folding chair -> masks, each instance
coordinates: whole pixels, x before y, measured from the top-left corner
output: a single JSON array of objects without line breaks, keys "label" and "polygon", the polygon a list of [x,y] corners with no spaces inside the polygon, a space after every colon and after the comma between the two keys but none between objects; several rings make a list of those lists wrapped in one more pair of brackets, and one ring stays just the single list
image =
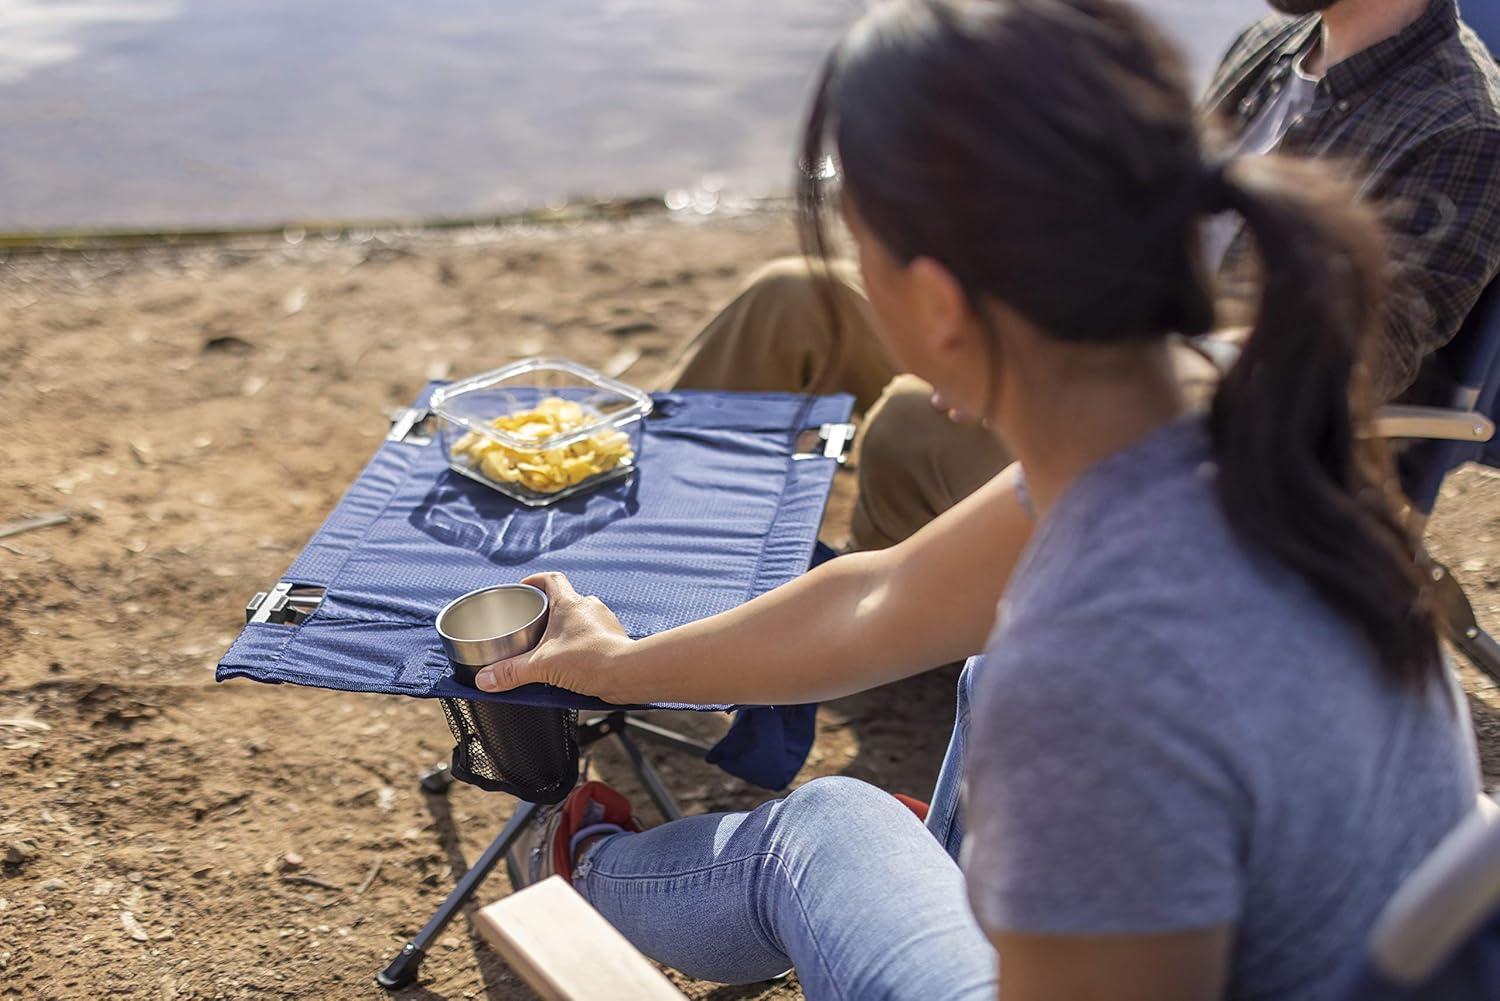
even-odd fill
[{"label": "folding chair", "polygon": [[1500,46],[1500,3],[1495,0],[1464,0],[1461,10],[1461,17],[1488,45],[1492,53]]},{"label": "folding chair", "polygon": [[[1469,461],[1500,468],[1500,442],[1494,438],[1494,421],[1500,401],[1500,279],[1495,279],[1481,295],[1455,338],[1434,356],[1441,386],[1436,392],[1449,394],[1446,407],[1385,407],[1376,423],[1376,432],[1385,438],[1414,441],[1402,458],[1403,485],[1417,512],[1425,520],[1431,512],[1446,474]],[[1449,640],[1488,676],[1500,683],[1500,645],[1478,626],[1469,600],[1447,568],[1432,561],[1428,567],[1435,582]],[[1500,56],[1500,1],[1477,0],[1464,6],[1463,19],[1495,55]]]},{"label": "folding chair", "polygon": [[[1379,411],[1373,431],[1381,437],[1409,443],[1400,460],[1404,488],[1418,515],[1425,521],[1436,503],[1444,476],[1469,461],[1500,468],[1500,441],[1495,440],[1495,417],[1500,408],[1500,280],[1496,280],[1484,291],[1453,341],[1434,356],[1438,372],[1451,403],[1446,407],[1389,406]],[[1467,596],[1445,566],[1428,561],[1450,641],[1491,678],[1500,683],[1500,644],[1479,626]]]},{"label": "folding chair", "polygon": [[[1500,998],[1500,812],[1491,800],[1447,837],[1411,875],[1385,909],[1372,934],[1365,976],[1348,1001],[1493,1001]],[[1500,281],[1497,277],[1481,295],[1454,340],[1434,357],[1450,402],[1447,408],[1387,407],[1377,416],[1376,431],[1384,437],[1412,442],[1402,459],[1403,485],[1416,510],[1424,520],[1433,511],[1445,475],[1469,461],[1500,468],[1500,440],[1496,440],[1494,422],[1500,410]],[[1491,678],[1500,683],[1500,644],[1478,626],[1470,602],[1447,568],[1430,562],[1450,641]],[[1464,11],[1464,19],[1495,52],[1500,49],[1500,6],[1491,0]]]},{"label": "folding chair", "polygon": [[1373,929],[1363,979],[1347,1001],[1495,1001],[1500,998],[1500,812],[1490,800],[1446,837],[1408,878],[1387,905]]}]

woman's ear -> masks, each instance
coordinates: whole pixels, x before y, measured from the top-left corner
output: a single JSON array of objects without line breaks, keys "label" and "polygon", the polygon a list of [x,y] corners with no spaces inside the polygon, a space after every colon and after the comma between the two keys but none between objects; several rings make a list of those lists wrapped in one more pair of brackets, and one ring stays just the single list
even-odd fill
[{"label": "woman's ear", "polygon": [[969,303],[959,281],[947,267],[931,257],[917,257],[906,266],[916,328],[926,342],[928,357],[939,357],[961,347],[969,327]]}]

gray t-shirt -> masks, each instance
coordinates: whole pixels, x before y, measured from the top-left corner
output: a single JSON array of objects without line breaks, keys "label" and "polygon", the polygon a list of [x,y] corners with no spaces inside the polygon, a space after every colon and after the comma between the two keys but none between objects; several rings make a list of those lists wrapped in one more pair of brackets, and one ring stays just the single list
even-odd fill
[{"label": "gray t-shirt", "polygon": [[[1306,74],[1299,58],[1282,84],[1278,85],[1244,129],[1224,150],[1226,156],[1264,155],[1276,149],[1287,132],[1313,105],[1320,79]],[[1217,271],[1230,244],[1243,223],[1238,214],[1222,213],[1209,220],[1204,229],[1204,251],[1211,271]]]},{"label": "gray t-shirt", "polygon": [[1420,691],[1401,690],[1381,679],[1367,641],[1287,568],[1246,548],[1232,532],[1217,500],[1207,430],[1197,416],[1177,421],[1084,473],[1042,522],[1001,605],[998,623],[974,682],[965,806],[968,830],[962,856],[972,905],[984,928],[1042,934],[1144,934],[1235,924],[1229,998],[1305,1001],[1346,997],[1373,920],[1398,883],[1475,803],[1479,779],[1467,714],[1452,674]]}]

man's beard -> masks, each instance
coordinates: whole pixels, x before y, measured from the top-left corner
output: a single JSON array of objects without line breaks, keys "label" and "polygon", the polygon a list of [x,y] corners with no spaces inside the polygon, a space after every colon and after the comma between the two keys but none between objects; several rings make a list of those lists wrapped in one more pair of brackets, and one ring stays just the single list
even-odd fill
[{"label": "man's beard", "polygon": [[1280,12],[1296,16],[1306,15],[1324,10],[1333,5],[1338,0],[1268,0],[1269,5]]}]

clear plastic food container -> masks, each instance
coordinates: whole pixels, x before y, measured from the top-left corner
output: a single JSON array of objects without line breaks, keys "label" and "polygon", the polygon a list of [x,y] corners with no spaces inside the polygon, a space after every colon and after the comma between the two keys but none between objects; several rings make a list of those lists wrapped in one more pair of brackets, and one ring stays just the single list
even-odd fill
[{"label": "clear plastic food container", "polygon": [[438,420],[439,434],[450,468],[530,506],[544,506],[630,473],[636,465],[642,442],[643,420],[653,409],[650,397],[640,390],[574,362],[535,357],[441,387],[432,394],[430,406]]}]

